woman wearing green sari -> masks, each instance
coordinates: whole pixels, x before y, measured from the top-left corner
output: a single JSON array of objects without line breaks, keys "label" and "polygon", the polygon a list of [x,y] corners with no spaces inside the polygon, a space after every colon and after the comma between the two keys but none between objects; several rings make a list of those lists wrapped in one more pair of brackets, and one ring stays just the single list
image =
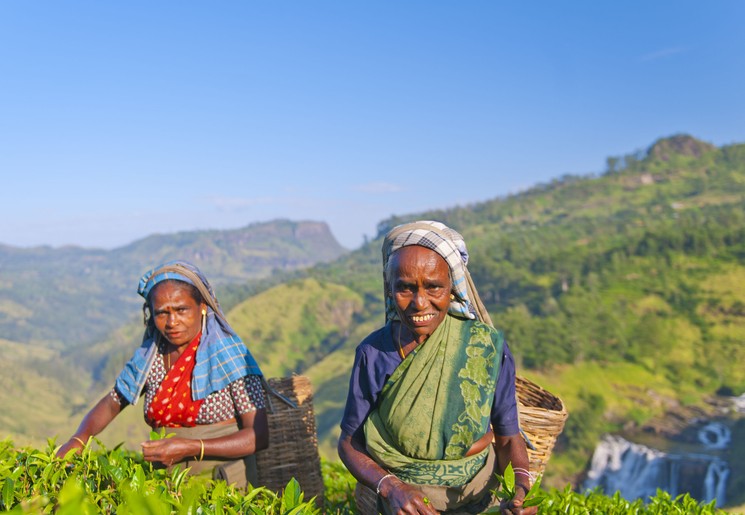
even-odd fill
[{"label": "woman wearing green sari", "polygon": [[503,513],[522,514],[535,513],[535,508],[522,509],[522,502],[531,482],[527,452],[517,424],[514,362],[501,333],[493,328],[466,270],[468,255],[462,236],[439,222],[423,221],[395,227],[384,239],[383,255],[386,325],[368,336],[357,348],[339,443],[339,455],[358,482],[377,493],[378,511],[388,514],[480,513],[497,502],[490,491],[497,487],[495,473],[501,474],[510,462],[517,474],[516,498],[499,506]]}]

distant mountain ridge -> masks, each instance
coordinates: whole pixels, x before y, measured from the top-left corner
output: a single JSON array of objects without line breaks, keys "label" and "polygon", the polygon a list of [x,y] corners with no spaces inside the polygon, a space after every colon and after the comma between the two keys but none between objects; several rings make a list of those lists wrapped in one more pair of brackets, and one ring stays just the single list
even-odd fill
[{"label": "distant mountain ridge", "polygon": [[[647,150],[609,158],[604,173],[590,176],[566,175],[521,193],[461,207],[392,217],[380,222],[376,239],[328,263],[273,275],[246,288],[227,286],[233,297],[226,316],[256,356],[266,376],[304,373],[312,379],[319,445],[325,455],[333,457],[356,344],[384,322],[380,247],[383,234],[395,224],[421,219],[437,219],[462,232],[469,247],[471,275],[497,327],[504,330],[521,374],[562,397],[571,415],[549,465],[546,485],[562,486],[579,475],[601,433],[621,430],[655,431],[656,419],[681,416],[680,407],[695,407],[705,413],[708,398],[745,392],[745,214],[745,143],[717,147],[683,134],[657,140]],[[62,353],[62,363],[74,377],[66,380],[59,360],[42,363],[43,370],[56,370],[62,386],[85,380],[98,392],[104,392],[135,345],[142,326],[132,323],[108,333],[106,339]],[[14,383],[16,395],[5,403],[16,432],[43,438],[42,421],[22,426],[24,390]],[[734,464],[727,498],[744,500],[745,467]],[[94,399],[60,401],[75,422]],[[120,422],[109,432],[115,444],[123,427]],[[134,413],[130,427],[142,428],[141,413]],[[7,343],[8,353],[20,353],[20,347]],[[743,456],[745,440],[739,446],[732,455]],[[551,485],[552,474],[561,480]]]},{"label": "distant mountain ridge", "polygon": [[71,344],[92,343],[101,339],[112,330],[129,320],[140,304],[136,294],[137,280],[149,268],[165,261],[179,259],[190,261],[200,267],[216,287],[230,283],[239,283],[268,276],[275,270],[293,270],[336,259],[346,251],[332,235],[327,224],[322,222],[277,220],[272,222],[252,224],[240,229],[195,231],[152,235],[122,247],[111,250],[89,249],[74,246],[21,248],[0,244],[0,331],[6,338],[19,342],[44,342],[63,347]]},{"label": "distant mountain ridge", "polygon": [[[286,283],[274,286],[239,304],[227,314],[261,357],[279,349],[301,354],[300,344],[320,360],[310,366],[298,360],[266,361],[268,375],[304,372],[313,381],[320,448],[333,457],[355,346],[372,330],[383,325],[380,244],[384,232],[400,223],[421,219],[439,219],[462,233],[469,246],[471,275],[496,325],[504,330],[521,372],[564,399],[571,414],[550,470],[568,480],[580,473],[602,431],[653,430],[659,417],[679,417],[690,404],[703,408],[718,394],[745,392],[745,345],[745,161],[745,144],[717,147],[683,134],[658,140],[645,151],[609,159],[606,172],[591,176],[563,176],[524,192],[468,206],[395,217],[380,222],[377,239],[329,264],[304,270]],[[282,304],[290,299],[297,304],[326,306],[322,312],[307,310],[292,319],[270,310],[260,318],[250,317],[259,295]],[[294,337],[308,327],[306,340]],[[331,312],[341,315],[333,323]]]}]

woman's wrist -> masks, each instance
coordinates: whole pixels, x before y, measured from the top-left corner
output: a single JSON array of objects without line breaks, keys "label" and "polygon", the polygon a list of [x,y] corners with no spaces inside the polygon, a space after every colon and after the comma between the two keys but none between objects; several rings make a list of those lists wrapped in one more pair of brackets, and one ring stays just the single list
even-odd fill
[{"label": "woman's wrist", "polygon": [[381,496],[386,499],[392,485],[391,484],[396,478],[395,474],[387,473],[380,478],[377,482],[376,487],[376,494]]},{"label": "woman's wrist", "polygon": [[520,476],[524,477],[522,481],[516,481],[516,488],[520,487],[524,489],[526,496],[529,491],[533,482],[534,476],[525,468],[518,467],[514,467],[514,471],[516,479]]},{"label": "woman's wrist", "polygon": [[204,447],[204,440],[200,439],[189,439],[189,455],[185,456],[185,459],[197,461],[201,461],[200,456],[203,460],[205,454]]},{"label": "woman's wrist", "polygon": [[519,488],[523,489],[525,493],[526,496],[529,491],[530,491],[530,486],[522,483],[516,483],[515,486],[516,489]]},{"label": "woman's wrist", "polygon": [[71,441],[73,440],[77,442],[84,447],[86,446],[88,441],[91,437],[82,437],[75,435],[74,435],[67,441]]},{"label": "woman's wrist", "polygon": [[200,449],[199,454],[197,458],[198,461],[202,461],[204,457],[205,451],[205,447],[204,440],[200,439],[199,438]]}]

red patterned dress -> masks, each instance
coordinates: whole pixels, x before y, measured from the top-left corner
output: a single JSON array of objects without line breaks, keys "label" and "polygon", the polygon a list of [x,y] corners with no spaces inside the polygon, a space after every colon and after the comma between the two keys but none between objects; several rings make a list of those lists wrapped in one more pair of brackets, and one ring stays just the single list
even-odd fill
[{"label": "red patterned dress", "polygon": [[[190,393],[191,371],[194,365],[194,358],[199,341],[199,335],[173,365],[169,374],[165,361],[165,345],[161,345],[151,368],[143,391],[145,420],[152,427],[190,427],[196,425],[208,425],[235,419],[246,413],[265,408],[265,394],[260,375],[248,375],[231,383],[224,389],[211,393],[204,400],[192,401]],[[114,388],[110,395],[123,407],[128,403]]]}]

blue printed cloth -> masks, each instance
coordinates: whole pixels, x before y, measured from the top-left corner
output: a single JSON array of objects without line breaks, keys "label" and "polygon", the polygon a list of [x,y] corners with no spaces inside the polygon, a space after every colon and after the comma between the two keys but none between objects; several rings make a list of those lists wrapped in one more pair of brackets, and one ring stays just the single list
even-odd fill
[{"label": "blue printed cloth", "polygon": [[[144,274],[140,281],[138,292],[146,301],[153,287],[160,282],[167,280],[178,280],[191,284],[209,294],[204,300],[208,304],[206,325],[196,355],[196,360],[191,383],[192,396],[194,400],[204,399],[210,394],[226,387],[231,383],[247,375],[262,375],[259,366],[246,346],[225,319],[214,293],[205,276],[193,265],[184,261],[173,261],[164,264]],[[135,404],[143,389],[150,369],[157,353],[157,341],[159,334],[152,324],[148,324],[141,345],[116,379],[115,388],[131,404]]]}]

